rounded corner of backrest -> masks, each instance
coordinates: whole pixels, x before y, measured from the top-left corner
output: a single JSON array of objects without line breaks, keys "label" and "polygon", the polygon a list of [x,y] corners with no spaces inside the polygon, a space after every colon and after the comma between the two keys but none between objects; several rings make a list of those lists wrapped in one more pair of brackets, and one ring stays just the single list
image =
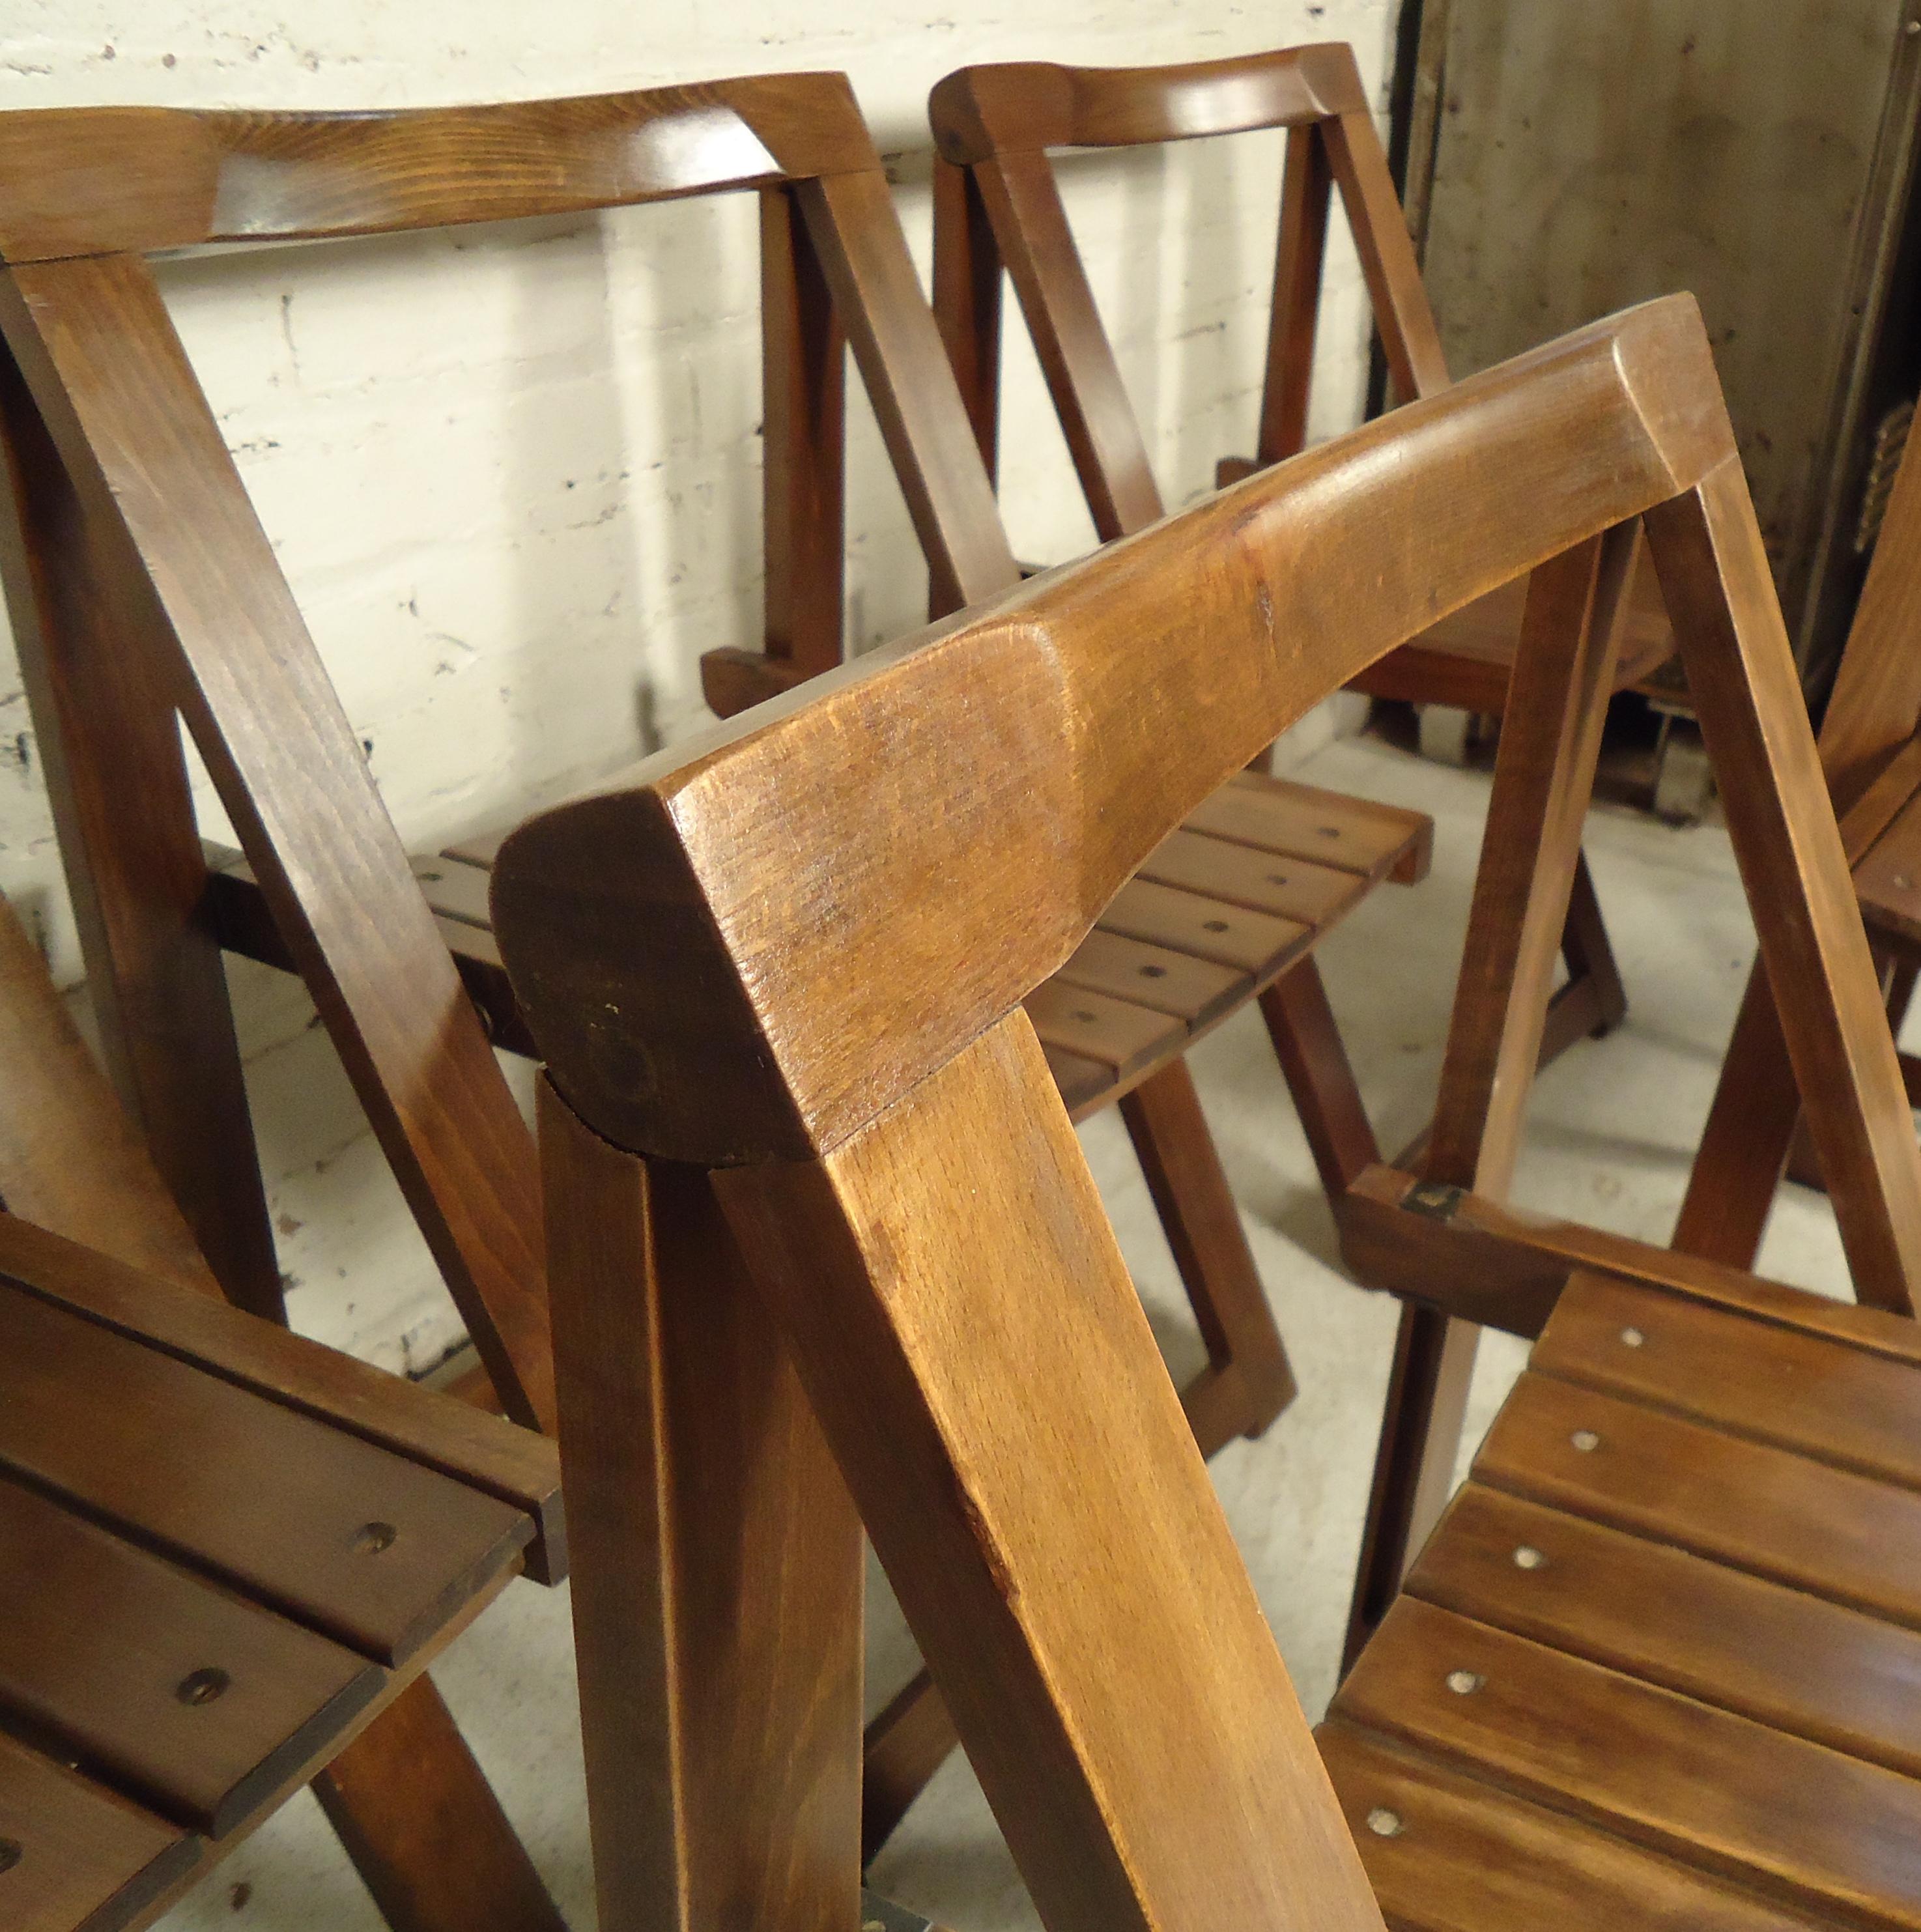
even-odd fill
[{"label": "rounded corner of backrest", "polygon": [[1644,431],[1673,479],[1676,494],[1694,487],[1710,471],[1736,454],[1736,445],[1705,318],[1693,292],[1682,290],[1643,302],[1615,317],[1613,350],[1616,366]]},{"label": "rounded corner of backrest", "polygon": [[1322,118],[1335,118],[1352,112],[1371,112],[1371,105],[1352,43],[1341,40],[1312,43],[1289,51]]},{"label": "rounded corner of backrest", "polygon": [[209,237],[224,146],[221,130],[233,117],[224,111],[113,104],[99,106],[21,109],[0,113],[0,259],[14,266],[71,256],[143,253],[200,242]]},{"label": "rounded corner of backrest", "polygon": [[952,70],[935,85],[929,96],[929,118],[940,158],[955,165],[972,166],[990,160],[998,153],[1071,145],[1074,118],[1074,70],[1046,62],[980,64]]},{"label": "rounded corner of backrest", "polygon": [[842,69],[817,69],[774,75],[745,76],[716,84],[733,110],[761,142],[789,180],[803,180],[880,167],[879,153],[849,75]]}]

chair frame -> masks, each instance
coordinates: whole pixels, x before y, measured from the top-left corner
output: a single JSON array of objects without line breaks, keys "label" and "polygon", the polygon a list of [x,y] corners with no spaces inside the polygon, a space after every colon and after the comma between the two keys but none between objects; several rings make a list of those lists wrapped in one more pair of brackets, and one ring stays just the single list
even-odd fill
[{"label": "chair frame", "polygon": [[[1221,460],[1217,483],[1233,482],[1304,447],[1330,206],[1336,189],[1349,220],[1388,369],[1403,400],[1438,394],[1451,380],[1395,190],[1351,46],[1328,42],[1214,62],[1151,68],[1100,69],[1025,62],[962,68],[938,84],[929,104],[936,140],[935,308],[989,474],[997,470],[1003,274],[1011,280],[1100,541],[1140,530],[1164,513],[1142,433],[1070,230],[1048,151],[1138,146],[1275,128],[1286,130],[1282,201],[1256,455]],[[1569,980],[1556,995],[1544,1051],[1550,1058],[1578,1039],[1612,1030],[1625,1013],[1625,997],[1584,856],[1578,868],[1564,945]],[[1465,701],[1445,652],[1415,644],[1361,674],[1355,688],[1382,696]],[[1484,691],[1471,708],[1500,708]]]},{"label": "chair frame", "polygon": [[[0,1114],[0,1262],[25,1279],[106,1298],[104,1311],[194,1359],[221,1361],[244,1382],[265,1364],[290,1399],[317,1400],[323,1414],[350,1400],[375,1434],[407,1416],[378,1371],[350,1362],[316,1378],[313,1347],[289,1353],[253,1324],[206,1312],[224,1298],[177,1206],[83,1040],[17,913],[0,899],[0,1054],[5,1102]],[[425,1668],[431,1648],[325,1762],[308,1762],[302,1774],[346,1843],[377,1906],[397,1932],[448,1932],[497,1924],[521,1932],[566,1932],[545,1886]],[[203,1845],[139,1915],[142,1923],[192,1886],[245,1835],[239,1831],[217,1845]],[[563,1532],[549,1509],[541,1549],[527,1568],[548,1583],[563,1574]]]},{"label": "chair frame", "polygon": [[[429,907],[385,810],[143,259],[157,250],[431,229],[738,190],[761,200],[767,596],[761,650],[713,651],[701,664],[708,701],[723,716],[827,669],[842,656],[845,351],[860,366],[927,560],[936,610],[977,602],[1019,580],[986,477],[869,135],[842,76],[777,76],[571,100],[351,116],[110,109],[0,116],[0,436],[7,446],[0,559],[115,1082],[229,1295],[258,1312],[281,1314],[281,1288],[220,955],[224,948],[302,974],[477,1346],[493,1394],[519,1420],[550,1427],[554,1418],[534,1150],[489,1048],[531,1046],[485,931]],[[1207,1450],[1265,1427],[1292,1396],[1293,1378],[1184,1061],[1160,1065],[1118,1101],[1206,1341],[1208,1364],[1189,1391],[1193,1425]],[[1330,1193],[1377,1153],[1310,956],[1265,991],[1262,1010]],[[920,1679],[875,1724],[868,1788],[876,1844],[952,1744],[952,1730]],[[174,712],[203,754],[244,850],[210,855],[197,835]],[[125,187],[102,196],[101,157]]]},{"label": "chair frame", "polygon": [[[508,1414],[550,1430],[555,1414],[535,1146],[491,1052],[487,1028],[512,1038],[515,1016],[476,1013],[441,926],[429,910],[143,257],[182,247],[358,236],[541,216],[738,189],[761,196],[767,399],[768,656],[802,676],[840,656],[840,373],[848,340],[868,382],[940,596],[962,602],[1004,581],[1011,568],[872,143],[844,76],[806,74],[551,102],[364,115],[105,109],[35,110],[0,117],[0,561],[113,1084],[224,1293],[242,1307],[284,1321],[281,1288],[221,955],[224,943],[304,976]],[[383,1910],[411,1932],[556,1923],[529,1904],[523,1852],[427,1678],[322,1782],[323,1799]],[[176,712],[203,756],[245,853],[251,881],[212,871],[195,820]],[[970,460],[921,463],[953,442]]]},{"label": "chair frame", "polygon": [[[1910,440],[1895,480],[1818,739],[1822,765],[1850,865],[1858,865],[1921,787],[1921,655],[1914,646],[1921,610],[1921,448]],[[1758,961],[1751,971],[1672,1240],[1679,1252],[1737,1268],[1751,1267],[1758,1253],[1775,1193],[1785,1173],[1820,1184],[1819,1171],[1795,1159],[1801,1104],[1765,973]],[[1882,936],[1878,943],[1890,1029],[1897,1034],[1910,1004],[1917,976],[1915,948]],[[1921,1062],[1900,1055],[1910,1096],[1921,1094]]]},{"label": "chair frame", "polygon": [[[521,828],[494,870],[496,931],[550,1070],[542,1102],[582,1676],[603,1922],[635,1925],[665,1870],[684,1925],[727,1884],[752,1926],[828,1922],[854,1908],[859,1521],[880,1553],[1051,1932],[1379,1927],[1382,1923],[1019,1001],[1058,964],[1158,838],[1308,706],[1439,614],[1531,571],[1527,613],[1426,1184],[1447,1193],[1504,1190],[1534,1069],[1605,704],[1614,628],[1643,518],[1725,796],[1730,829],[1857,1277],[1921,1279],[1921,1162],[1755,521],[1697,308],[1684,296],[1631,310],[1321,447],[972,617],[880,653]],[[694,1700],[719,1717],[678,1733],[631,1714]],[[726,1228],[740,1265],[689,1269]],[[959,881],[935,905],[915,883]]]}]

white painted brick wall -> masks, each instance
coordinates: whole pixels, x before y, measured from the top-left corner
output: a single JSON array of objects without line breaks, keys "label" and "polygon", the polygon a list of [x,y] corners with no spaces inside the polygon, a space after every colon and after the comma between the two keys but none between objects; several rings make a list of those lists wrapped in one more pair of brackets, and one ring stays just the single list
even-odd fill
[{"label": "white painted brick wall", "polygon": [[[756,640],[760,599],[757,262],[752,196],[503,230],[182,259],[161,265],[165,294],[403,836],[419,850],[561,794],[689,729],[703,717],[696,663],[708,646]],[[1041,57],[1109,65],[1200,58],[1325,38],[1350,39],[1379,97],[1391,34],[1394,1],[998,0],[950,10],[921,0],[813,0],[636,8],[631,0],[291,0],[248,6],[233,0],[13,0],[0,32],[0,108],[115,102],[321,107],[411,105],[590,92],[764,70],[846,68],[890,162],[917,261],[928,273],[926,92],[942,74],[970,60]],[[1278,196],[1278,136],[1251,136],[1137,154],[1071,158],[1063,170],[1070,209],[1172,506],[1205,491],[1217,456],[1251,446]],[[304,993],[290,980],[239,963],[232,969],[257,1128],[299,1325],[395,1367],[430,1365],[458,1338],[452,1311]],[[63,979],[80,970],[11,644],[0,637],[0,886],[39,920]],[[1003,476],[1017,551],[1050,561],[1087,548],[1092,534],[1012,304]],[[863,642],[898,634],[923,606],[924,575],[863,398],[851,430],[850,622]],[[1325,435],[1358,417],[1364,361],[1364,300],[1344,234],[1337,232],[1312,428]]]}]

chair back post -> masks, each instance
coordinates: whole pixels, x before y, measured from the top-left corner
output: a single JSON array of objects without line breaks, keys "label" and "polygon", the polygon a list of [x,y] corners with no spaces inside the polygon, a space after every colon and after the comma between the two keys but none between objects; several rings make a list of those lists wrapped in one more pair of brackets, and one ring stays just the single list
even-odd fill
[{"label": "chair back post", "polygon": [[[1303,446],[1330,194],[1338,185],[1391,374],[1403,400],[1436,392],[1448,380],[1406,226],[1350,47],[1325,43],[1269,54],[1164,68],[1103,70],[1025,62],[961,69],[937,85],[929,104],[936,142],[935,310],[991,471],[997,415],[1001,268],[1010,275],[1100,540],[1142,529],[1162,514],[1146,446],[1070,231],[1047,149],[1136,145],[1276,127],[1288,134],[1256,464],[1278,460]],[[1248,466],[1229,458],[1219,480],[1234,480]]]},{"label": "chair back post", "polygon": [[[389,232],[616,206],[734,189],[761,190],[768,440],[767,652],[746,654],[761,685],[809,675],[841,656],[845,342],[851,333],[945,608],[1002,589],[1016,574],[868,134],[844,76],[803,74],[563,101],[359,116],[55,110],[0,117],[0,335],[16,373],[1,390],[14,514],[0,553],[42,743],[49,746],[57,820],[117,1079],[230,1295],[274,1314],[281,1293],[190,796],[172,716],[177,706],[212,773],[285,951],[309,986],[503,1402],[523,1422],[551,1424],[553,1402],[534,1150],[142,256],[161,247]],[[121,188],[103,195],[103,154]]]},{"label": "chair back post", "polygon": [[[1823,1145],[1860,1149],[1856,1234],[1907,1256],[1921,1158],[1888,1130],[1901,1097],[1833,826],[1806,782],[1814,752],[1776,614],[1697,311],[1685,297],[1632,310],[1322,446],[973,616],[863,660],[521,828],[501,850],[493,879],[496,931],[558,1092],[595,1136],[647,1159],[705,1168],[1049,1928],[1201,1928],[1228,1913],[1277,1927],[1379,1924],[1301,1721],[1019,1000],[1064,958],[1115,890],[1187,809],[1310,706],[1428,622],[1541,566],[1524,654],[1543,700],[1514,721],[1506,810],[1535,788],[1559,827],[1577,820],[1592,766],[1595,685],[1636,518],[1649,515],[1664,577],[1685,596],[1711,749],[1730,766],[1730,825],[1808,1072],[1830,1083]],[[1520,1061],[1559,872],[1547,862],[1484,920],[1510,965],[1496,992],[1497,1060]]]}]

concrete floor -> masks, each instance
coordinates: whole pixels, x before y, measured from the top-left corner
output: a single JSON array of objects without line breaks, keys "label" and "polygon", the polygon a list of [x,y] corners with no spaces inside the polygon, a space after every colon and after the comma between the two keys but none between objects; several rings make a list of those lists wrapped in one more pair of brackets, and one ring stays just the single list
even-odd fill
[{"label": "concrete floor", "polygon": [[[1217,1488],[1304,1705],[1316,1717],[1331,1694],[1396,1313],[1388,1298],[1357,1291],[1339,1271],[1331,1220],[1257,1016],[1247,1012],[1209,1037],[1194,1056],[1199,1083],[1301,1386],[1298,1400],[1260,1442],[1232,1445],[1212,1465]],[[1668,1235],[1752,950],[1752,936],[1725,836],[1716,826],[1677,829],[1604,806],[1592,818],[1587,847],[1632,1003],[1622,1030],[1573,1049],[1540,1081],[1515,1194],[1523,1203],[1657,1242]],[[1335,741],[1299,771],[1311,782],[1427,810],[1438,823],[1433,874],[1421,886],[1376,892],[1323,946],[1323,970],[1383,1146],[1400,1146],[1419,1127],[1431,1106],[1486,802],[1485,775],[1445,770],[1364,737]],[[566,1595],[517,1582],[434,1672],[572,1925],[584,1932],[594,1921]],[[303,1793],[161,1923],[168,1932],[244,1926],[253,1932],[378,1932],[381,1922],[311,1799]],[[1015,1932],[1037,1922],[966,1764],[956,1757],[930,1786],[872,1871],[874,1888],[965,1932]],[[1176,1376],[1201,1360],[1172,1268],[1118,1120],[1109,1113],[1083,1129],[1085,1146]],[[1831,1216],[1820,1197],[1790,1188],[1778,1204],[1761,1266],[1775,1276],[1838,1294],[1845,1280]],[[913,1649],[877,1574],[870,1606],[870,1706],[877,1706],[911,1669]],[[1497,1336],[1484,1343],[1470,1435],[1477,1438],[1522,1361],[1523,1345]]]}]

